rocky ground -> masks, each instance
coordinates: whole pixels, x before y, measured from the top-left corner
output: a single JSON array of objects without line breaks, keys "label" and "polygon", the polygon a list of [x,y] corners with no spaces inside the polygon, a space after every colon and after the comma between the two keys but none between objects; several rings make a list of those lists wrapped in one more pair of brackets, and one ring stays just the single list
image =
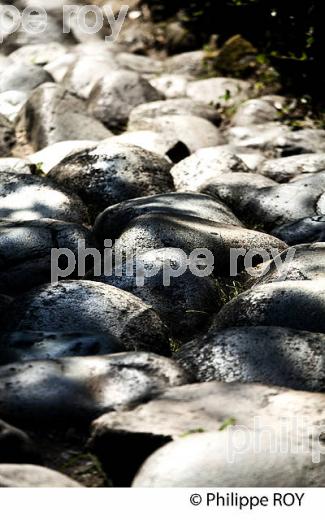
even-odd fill
[{"label": "rocky ground", "polygon": [[[68,35],[61,31],[62,0],[46,3],[49,29],[35,36],[21,31],[5,36],[0,53],[0,458],[0,486],[321,486],[325,485],[324,458],[322,453],[325,395],[325,132],[309,114],[301,117],[300,102],[282,93],[274,71],[258,64],[247,41],[236,62],[236,72],[221,75],[218,70],[231,49],[244,45],[238,36],[220,50],[197,50],[167,55],[161,47],[177,46],[177,28],[166,30],[152,26],[149,14],[134,1],[117,43],[104,43],[105,29],[95,36],[81,34],[76,25]],[[210,249],[215,266],[205,278],[187,270],[166,284],[164,277],[166,258],[174,270],[181,268],[183,257],[198,248]],[[103,254],[110,239],[115,257],[120,259],[120,273],[99,273],[90,257],[84,263],[84,274],[79,273],[80,241]],[[51,283],[51,249],[68,248],[78,261],[66,279]],[[231,461],[228,454],[235,425],[244,427],[250,443]],[[136,271],[126,272],[139,260],[156,274],[138,284]],[[286,435],[295,450],[269,449],[265,429],[279,442]],[[248,60],[255,73],[245,79],[239,78],[237,72]],[[232,250],[242,248],[237,273],[232,273]],[[253,256],[251,270],[245,270],[246,253]],[[21,9],[34,2],[22,0],[13,3]],[[315,452],[322,452],[316,464],[311,457]],[[283,424],[291,426],[284,435]],[[112,2],[117,10],[122,2]]]}]

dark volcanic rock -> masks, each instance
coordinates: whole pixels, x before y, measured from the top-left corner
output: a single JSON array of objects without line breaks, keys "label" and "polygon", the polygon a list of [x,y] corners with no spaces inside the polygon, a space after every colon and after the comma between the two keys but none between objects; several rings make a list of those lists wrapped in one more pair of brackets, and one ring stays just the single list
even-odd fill
[{"label": "dark volcanic rock", "polygon": [[325,241],[325,216],[311,216],[274,228],[271,233],[288,244],[291,245],[301,244],[313,242],[320,242]]},{"label": "dark volcanic rock", "polygon": [[224,204],[206,195],[188,192],[184,193],[179,192],[132,199],[110,207],[103,211],[97,218],[94,225],[94,232],[98,240],[102,243],[106,239],[113,239],[119,237],[123,231],[133,219],[139,216],[147,214],[157,213],[182,217],[190,216],[207,220],[221,224],[221,223],[241,226],[240,222]]},{"label": "dark volcanic rock", "polygon": [[16,221],[4,220],[0,221],[0,292],[11,295],[19,294],[29,290],[34,287],[52,281],[52,270],[56,265],[61,269],[65,270],[67,266],[62,257],[52,265],[52,248],[67,248],[74,256],[76,263],[67,276],[78,277],[77,267],[79,255],[78,251],[79,241],[84,241],[85,248],[96,246],[91,234],[85,227],[75,224],[45,219],[31,221]]},{"label": "dark volcanic rock", "polygon": [[[169,247],[182,249],[188,255],[200,248],[208,249],[210,260],[214,259],[214,271],[216,275],[229,275],[231,267],[231,250],[241,248],[243,254],[252,249],[260,249],[269,253],[273,250],[280,252],[287,248],[284,243],[267,234],[233,225],[215,223],[209,220],[201,219],[193,216],[158,213],[150,213],[133,219],[115,243],[115,251],[119,258],[126,254],[131,258],[134,254],[156,249]],[[236,266],[239,272],[242,265],[243,257],[240,257]],[[256,263],[261,260],[258,254],[255,259]]]},{"label": "dark volcanic rock", "polygon": [[14,427],[6,423],[0,419],[0,464],[7,463],[13,464],[16,463],[36,463],[40,462],[40,458],[35,446],[27,434],[21,430]]},{"label": "dark volcanic rock", "polygon": [[46,285],[36,289],[16,300],[11,306],[9,312],[10,318],[5,320],[3,328],[8,331],[28,331],[65,332],[76,331],[89,333],[114,335],[120,340],[127,350],[145,350],[166,353],[169,349],[165,327],[155,312],[138,298],[126,292],[111,286],[100,283],[88,281],[67,281]]},{"label": "dark volcanic rock", "polygon": [[28,423],[35,420],[43,421],[45,428],[47,421],[54,421],[58,427],[61,421],[72,423],[79,420],[88,421],[106,412],[118,409],[127,409],[151,398],[170,386],[185,384],[187,379],[182,370],[171,360],[150,353],[139,352],[115,354],[103,356],[79,357],[11,364],[0,368],[0,394],[2,416]]},{"label": "dark volcanic rock", "polygon": [[174,187],[170,172],[170,164],[162,157],[136,146],[106,143],[108,144],[104,147],[74,154],[65,159],[49,172],[50,177],[66,188],[76,193],[97,212],[102,210],[109,206],[131,198],[146,195],[152,195],[165,192],[172,191]]},{"label": "dark volcanic rock", "polygon": [[86,208],[78,196],[64,192],[51,180],[28,174],[19,174],[0,172],[0,218],[14,220],[31,220],[45,218],[82,223],[88,221],[88,213]]},{"label": "dark volcanic rock", "polygon": [[325,332],[325,282],[318,279],[311,281],[293,281],[277,282],[261,285],[242,293],[224,306],[216,318],[215,323],[216,327],[220,329],[239,326],[272,326],[285,327],[314,332]]},{"label": "dark volcanic rock", "polygon": [[181,366],[199,382],[213,381],[272,384],[300,390],[324,392],[325,386],[325,353],[324,348],[325,334],[307,332],[277,327],[236,327],[222,331],[211,329],[206,336],[186,344],[177,352],[176,357]]},{"label": "dark volcanic rock", "polygon": [[191,271],[186,262],[187,259],[179,250],[166,248],[152,251],[137,255],[137,259],[121,266],[122,275],[116,273],[117,267],[111,276],[103,276],[94,279],[109,284],[129,292],[137,296],[153,308],[162,319],[169,327],[172,338],[189,338],[209,323],[212,314],[220,308],[219,297],[215,281],[210,276],[200,277]]},{"label": "dark volcanic rock", "polygon": [[1,365],[18,362],[26,362],[31,360],[52,359],[63,357],[81,356],[102,355],[115,353],[124,351],[125,347],[117,338],[107,333],[105,335],[74,332],[67,333],[49,332],[40,332],[23,331],[19,332],[7,333],[1,336],[0,361]]}]

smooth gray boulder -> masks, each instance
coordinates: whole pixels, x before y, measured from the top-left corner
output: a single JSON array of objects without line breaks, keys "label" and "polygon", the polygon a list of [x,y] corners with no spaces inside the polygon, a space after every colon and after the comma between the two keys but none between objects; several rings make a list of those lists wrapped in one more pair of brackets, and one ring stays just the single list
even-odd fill
[{"label": "smooth gray boulder", "polygon": [[164,116],[159,116],[154,119],[148,118],[129,122],[128,127],[128,131],[153,130],[161,134],[167,139],[175,139],[183,143],[192,153],[202,148],[217,146],[224,143],[224,139],[219,129],[214,126],[211,122],[201,117],[190,115],[168,115]]},{"label": "smooth gray boulder", "polygon": [[[126,254],[130,260],[136,254],[154,249],[169,248],[180,248],[185,254],[189,255],[196,249],[204,249],[205,263],[209,268],[213,268],[216,276],[227,276],[235,270],[238,275],[243,267],[243,255],[236,256],[236,266],[232,261],[231,250],[241,247],[242,253],[252,250],[260,249],[269,254],[273,251],[280,252],[288,247],[284,243],[269,235],[237,226],[226,224],[221,224],[191,216],[180,216],[161,213],[151,213],[135,218],[115,242],[115,254],[122,258]],[[258,263],[261,257],[257,253],[253,263]]]},{"label": "smooth gray boulder", "polygon": [[[66,268],[66,262],[59,258],[56,265],[52,255],[53,249],[68,249],[75,259],[75,264],[69,273],[69,277],[78,277],[79,243],[83,241],[85,248],[97,246],[91,233],[87,228],[77,224],[47,219],[19,221],[0,220],[0,293],[11,295],[17,295],[25,292],[35,287],[51,281],[55,265],[60,270]],[[86,264],[91,268],[92,263],[88,257]]]},{"label": "smooth gray boulder", "polygon": [[242,103],[237,110],[231,121],[233,126],[246,126],[265,123],[278,120],[283,116],[283,110],[286,104],[286,98],[279,96],[265,96],[260,98],[248,100]]},{"label": "smooth gray boulder", "polygon": [[320,242],[318,243],[297,245],[288,249],[275,258],[270,262],[266,262],[258,266],[257,276],[252,278],[251,284],[256,285],[281,281],[294,280],[325,280],[325,243]]},{"label": "smooth gray boulder", "polygon": [[125,347],[116,337],[107,333],[103,335],[92,333],[82,333],[75,331],[63,333],[55,332],[41,332],[22,331],[18,332],[10,332],[3,334],[0,338],[0,365],[19,362],[25,362],[33,360],[54,359],[64,357],[81,356],[102,355],[115,353],[124,351]]},{"label": "smooth gray boulder", "polygon": [[39,150],[60,141],[75,140],[100,140],[108,137],[112,134],[98,121],[87,114],[85,105],[82,100],[70,94],[60,86],[50,83],[45,83],[34,90],[18,116],[16,124],[16,136],[21,146],[29,143],[35,151]]},{"label": "smooth gray boulder", "polygon": [[145,119],[155,119],[156,117],[174,115],[192,115],[206,119],[217,125],[220,124],[221,120],[220,115],[216,109],[204,103],[196,102],[188,98],[178,98],[176,99],[169,99],[161,101],[157,101],[140,104],[135,108],[132,111],[129,118],[130,124]]},{"label": "smooth gray boulder", "polygon": [[[90,55],[84,55],[76,56],[72,63],[67,63],[67,70],[62,79],[61,85],[70,92],[82,99],[88,99],[89,96],[93,88],[100,79],[118,69],[115,57],[112,53],[108,52],[101,55],[91,53]],[[51,70],[51,65],[46,70]]]},{"label": "smooth gray boulder", "polygon": [[[91,276],[94,280],[108,284],[133,294],[153,308],[168,327],[172,338],[184,340],[190,338],[201,330],[209,325],[212,316],[220,307],[219,295],[215,281],[211,276],[199,277],[184,261],[184,254],[177,249],[166,248],[144,252],[137,255],[136,259],[117,265],[112,273],[108,273],[98,277]],[[175,271],[178,271],[178,276],[175,276]]]},{"label": "smooth gray boulder", "polygon": [[179,192],[138,198],[125,201],[105,209],[96,219],[93,230],[99,242],[103,243],[105,239],[113,239],[118,238],[126,227],[136,218],[142,215],[157,213],[182,217],[190,216],[208,220],[215,223],[242,226],[242,224],[224,204],[215,199],[206,195],[188,192]]},{"label": "smooth gray boulder", "polygon": [[248,99],[251,95],[251,84],[247,81],[232,78],[216,77],[217,78],[212,78],[189,82],[187,88],[187,96],[196,101],[206,103],[216,107],[225,108],[238,105],[240,103]]},{"label": "smooth gray boulder", "polygon": [[284,241],[289,245],[303,244],[313,242],[321,242],[325,241],[325,216],[310,216],[274,228],[271,232],[271,234]]},{"label": "smooth gray boulder", "polygon": [[[91,430],[90,446],[115,484],[123,486],[128,485],[145,459],[163,445],[180,438],[185,438],[196,432],[216,432],[232,425],[247,428],[274,428],[285,427],[294,428],[297,424],[297,417],[304,417],[303,427],[317,430],[324,422],[324,393],[297,391],[279,387],[251,384],[212,382],[193,384],[170,388],[147,403],[141,404],[132,410],[111,412],[100,417],[93,422]],[[128,454],[128,468],[121,467],[119,456],[120,451]]]},{"label": "smooth gray boulder", "polygon": [[105,143],[105,146],[74,154],[66,158],[49,172],[49,177],[65,188],[79,195],[95,214],[109,206],[138,196],[151,195],[172,191],[174,188],[172,178],[169,172],[171,167],[169,162],[161,156],[151,153],[137,146]]},{"label": "smooth gray boulder", "polygon": [[0,393],[2,405],[2,417],[30,424],[36,420],[41,422],[45,428],[53,422],[58,426],[68,423],[87,422],[106,412],[121,409],[129,409],[155,396],[170,386],[185,384],[188,380],[183,371],[172,360],[149,353],[141,352],[133,353],[132,352],[102,356],[78,357],[10,364],[0,367],[1,380],[0,385]]},{"label": "smooth gray boulder", "polygon": [[268,160],[263,163],[260,170],[261,174],[273,179],[278,182],[286,182],[294,178],[294,177],[306,174],[313,174],[325,171],[325,153],[311,153],[309,154],[303,154]]},{"label": "smooth gray boulder", "polygon": [[10,307],[8,311],[9,318],[2,325],[4,331],[20,331],[69,332],[73,330],[90,333],[115,335],[125,346],[125,350],[143,350],[161,353],[169,353],[169,346],[166,328],[155,312],[138,298],[117,288],[101,283],[89,281],[72,281],[67,281],[44,285],[18,298]]},{"label": "smooth gray boulder", "polygon": [[34,165],[42,170],[42,172],[47,173],[64,159],[68,156],[81,151],[94,148],[98,142],[91,140],[75,140],[71,141],[61,141],[48,146],[33,154],[29,155],[29,159]]},{"label": "smooth gray boulder", "polygon": [[20,63],[13,63],[0,75],[0,93],[8,91],[20,91],[29,92],[44,83],[53,81],[53,79],[48,72],[45,71],[42,67],[30,64],[29,65]]},{"label": "smooth gray boulder", "polygon": [[262,124],[246,126],[229,127],[227,134],[230,144],[242,148],[243,151],[246,148],[251,148],[272,153],[274,157],[311,153],[321,153],[325,151],[325,131],[318,129],[308,128],[295,131],[288,126],[277,122],[271,122]]},{"label": "smooth gray boulder", "polygon": [[260,285],[242,293],[224,306],[215,319],[215,326],[219,329],[247,326],[272,326],[290,328],[313,332],[325,332],[325,282],[319,279],[310,281],[291,281],[277,282]]},{"label": "smooth gray boulder", "polygon": [[69,488],[82,487],[77,482],[58,472],[41,466],[24,464],[0,464],[0,487],[7,488]]},{"label": "smooth gray boulder", "polygon": [[[236,449],[236,434],[231,430],[220,432],[198,433],[172,442],[163,447],[152,455],[140,469],[133,482],[133,487],[184,487],[203,488],[210,487],[214,488],[223,487],[228,488],[247,487],[316,487],[324,485],[325,481],[324,472],[324,458],[320,441],[316,439],[308,440],[308,432],[300,434],[294,433],[286,434],[269,430],[267,435],[263,432],[244,429],[244,435],[247,448],[243,450]],[[320,454],[320,460],[315,463],[312,456],[315,451]],[[243,432],[239,432],[237,439],[243,438]],[[269,436],[271,432],[273,441],[270,445]],[[289,450],[283,447],[290,445]]]},{"label": "smooth gray boulder", "polygon": [[183,52],[167,58],[164,63],[164,72],[168,74],[175,74],[187,77],[189,79],[202,76],[202,75],[206,74],[206,52],[203,50],[195,50],[193,51]]},{"label": "smooth gray boulder", "polygon": [[0,218],[14,221],[27,220],[36,220],[41,218],[45,218],[81,223],[88,222],[88,213],[87,209],[78,196],[63,191],[54,183],[50,179],[29,174],[21,173],[8,173],[0,171]]},{"label": "smooth gray boulder", "polygon": [[106,75],[96,83],[90,93],[88,101],[88,112],[94,117],[102,122],[105,126],[114,131],[119,131],[126,126],[131,112],[136,106],[162,99],[162,95],[144,78],[139,73],[123,70],[119,70]]},{"label": "smooth gray boulder", "polygon": [[323,392],[325,388],[325,334],[301,331],[279,327],[243,327],[228,328],[223,330],[211,328],[205,336],[194,340],[182,346],[176,354],[176,358],[180,365],[198,382],[219,381],[230,383],[257,383],[287,387],[298,390]]},{"label": "smooth gray boulder", "polygon": [[25,45],[10,54],[10,58],[12,61],[20,64],[44,66],[48,63],[53,61],[65,55],[68,51],[67,47],[62,44],[58,42],[49,42],[47,43],[33,44]]},{"label": "smooth gray boulder", "polygon": [[178,191],[185,190],[197,191],[201,185],[208,181],[217,177],[222,174],[227,174],[231,172],[248,172],[249,170],[245,163],[236,155],[227,150],[222,146],[202,148],[180,162],[172,168],[171,173],[173,177],[175,185]]},{"label": "smooth gray boulder", "polygon": [[20,464],[29,463],[31,464],[40,462],[40,456],[37,451],[36,446],[27,434],[23,431],[5,422],[0,419],[0,464],[8,463],[13,464],[19,463]]},{"label": "smooth gray boulder", "polygon": [[167,99],[184,98],[186,95],[187,85],[188,81],[188,77],[185,75],[174,73],[176,74],[163,74],[157,77],[155,77],[149,80],[152,86],[162,93]]}]

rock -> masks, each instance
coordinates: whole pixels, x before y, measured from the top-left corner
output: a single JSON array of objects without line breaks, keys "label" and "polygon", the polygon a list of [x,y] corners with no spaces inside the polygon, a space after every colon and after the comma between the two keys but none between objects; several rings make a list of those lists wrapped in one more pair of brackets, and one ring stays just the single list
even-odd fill
[{"label": "rock", "polygon": [[186,146],[175,137],[168,138],[160,133],[147,130],[141,131],[125,132],[102,141],[100,146],[107,144],[128,144],[140,147],[150,152],[167,157],[174,162],[181,160],[190,155],[190,152]]},{"label": "rock", "polygon": [[47,72],[51,74],[56,83],[61,83],[65,77],[68,73],[68,72],[73,66],[77,60],[77,55],[71,52],[59,57],[55,58],[52,62],[52,59],[44,68]]},{"label": "rock", "polygon": [[217,147],[204,148],[197,151],[187,158],[180,162],[172,168],[171,173],[174,179],[175,185],[178,190],[189,190],[196,191],[208,179],[215,178],[218,174],[232,172],[243,172],[248,171],[248,168],[242,160],[236,155],[227,150],[222,146],[215,146]]},{"label": "rock", "polygon": [[88,109],[89,113],[106,125],[109,129],[117,131],[124,128],[128,122],[129,116],[133,108],[139,105],[162,99],[161,94],[145,79],[135,72],[121,70],[119,71],[114,71],[100,79],[95,85],[89,94]]},{"label": "rock", "polygon": [[[210,263],[214,262],[214,271],[216,276],[228,276],[232,268],[231,255],[231,250],[239,248],[247,252],[252,249],[261,249],[269,253],[274,250],[280,252],[286,248],[285,244],[266,234],[236,226],[227,224],[219,224],[205,219],[184,215],[176,215],[160,213],[151,213],[134,218],[115,243],[115,255],[122,259],[126,254],[130,261],[136,253],[137,254],[154,249],[169,248],[179,248],[189,256],[196,249],[205,249],[205,255],[209,254],[207,261],[210,267],[213,267]],[[237,270],[240,271],[242,267],[243,257],[239,257],[237,261]],[[258,263],[260,256],[256,255],[255,259]]]},{"label": "rock", "polygon": [[252,280],[254,285],[291,280],[323,280],[325,276],[325,244],[319,243],[298,245],[288,249],[270,262],[262,263],[258,269],[257,278]]},{"label": "rock", "polygon": [[18,117],[16,128],[17,139],[22,143],[31,143],[35,151],[39,150],[60,141],[75,140],[98,140],[107,138],[112,134],[98,121],[86,114],[85,106],[83,102],[70,94],[61,87],[54,84],[45,83],[33,91]]},{"label": "rock", "polygon": [[168,74],[172,74],[183,75],[188,78],[195,77],[199,77],[207,73],[207,56],[205,50],[198,50],[196,51],[191,51],[178,54],[167,58],[164,63],[164,72]]},{"label": "rock", "polygon": [[169,191],[173,191],[173,182],[170,173],[170,164],[162,157],[147,151],[137,146],[107,143],[105,146],[74,154],[61,161],[56,167],[49,172],[49,176],[61,185],[77,194],[97,213],[109,206],[131,198],[146,195],[152,195]]},{"label": "rock", "polygon": [[80,333],[75,331],[66,333],[50,332],[40,332],[22,331],[3,334],[1,338],[0,363],[2,365],[19,362],[27,362],[32,360],[55,359],[63,357],[104,355],[124,351],[124,346],[114,336],[107,333],[104,335]]},{"label": "rock", "polygon": [[18,49],[10,54],[10,59],[15,62],[20,64],[31,65],[38,65],[42,67],[51,62],[64,56],[67,52],[67,48],[59,42],[48,42],[50,43],[34,44],[26,45]]},{"label": "rock", "polygon": [[[8,463],[12,464],[21,463],[19,464],[31,463],[31,464],[40,462],[40,457],[34,444],[26,433],[6,423],[0,419],[0,464]],[[0,474],[1,475],[1,469]],[[0,477],[1,482],[1,476]]]},{"label": "rock", "polygon": [[237,226],[243,226],[240,222],[224,204],[206,195],[193,193],[171,193],[128,200],[116,205],[106,208],[96,219],[93,230],[99,243],[103,244],[105,239],[114,239],[119,237],[126,227],[136,218],[143,215],[156,213],[170,215],[177,217],[195,217],[199,219],[205,219],[215,223],[231,224]]},{"label": "rock", "polygon": [[251,86],[249,82],[237,79],[229,78],[218,77],[190,82],[187,88],[187,95],[195,101],[206,103],[216,107],[225,108],[234,106],[246,100],[250,97],[251,90]]},{"label": "rock", "polygon": [[289,245],[302,244],[313,242],[321,242],[325,241],[325,216],[311,216],[313,217],[308,217],[279,226],[273,229],[271,234],[284,241]]},{"label": "rock", "polygon": [[[318,463],[313,462],[313,453],[320,451],[319,440],[315,439],[308,442],[308,432],[288,434],[268,430],[268,436],[262,431],[251,431],[244,429],[246,449],[242,450],[236,449],[236,433],[232,438],[232,430],[221,432],[200,433],[177,440],[165,446],[153,454],[140,469],[133,482],[133,487],[191,487],[195,488],[206,487],[216,488],[257,487],[302,487],[319,486],[324,480],[324,458],[321,454]],[[237,439],[243,439],[243,432],[239,432]],[[271,432],[273,441],[270,445],[269,436]],[[291,449],[283,448],[289,444]]]},{"label": "rock", "polygon": [[167,99],[182,98],[186,97],[187,86],[188,80],[186,75],[176,74],[163,74],[155,78],[150,79],[151,85],[164,95]]},{"label": "rock", "polygon": [[9,120],[5,116],[0,115],[0,156],[3,157],[10,156],[11,150],[15,143],[15,135],[13,127]]},{"label": "rock", "polygon": [[260,170],[261,174],[271,178],[278,182],[286,182],[297,176],[305,174],[312,174],[321,172],[325,172],[325,153],[311,153],[309,154],[305,154],[297,155],[265,161]]},{"label": "rock", "polygon": [[263,188],[267,192],[268,189],[276,191],[277,185],[274,181],[256,173],[232,171],[228,173],[222,172],[218,175],[211,176],[206,179],[203,178],[201,184],[197,186],[197,190],[220,200],[234,210],[238,216],[247,222],[250,228],[252,225],[261,226],[262,217],[259,221],[252,209],[249,213],[245,206],[251,204],[254,206],[254,199],[259,196],[259,192],[263,193]]},{"label": "rock", "polygon": [[12,123],[14,123],[20,111],[26,102],[28,98],[28,92],[19,91],[15,90],[15,91],[10,90],[0,94],[0,115],[5,117]]},{"label": "rock", "polygon": [[21,174],[31,174],[32,164],[26,160],[17,158],[0,158],[0,174],[1,178],[3,174],[14,174],[12,175]]},{"label": "rock", "polygon": [[143,75],[153,76],[151,75],[161,74],[163,71],[163,62],[160,61],[147,56],[134,54],[125,52],[121,52],[115,57],[119,67],[120,68],[133,71]]},{"label": "rock", "polygon": [[[267,229],[292,222],[310,216],[315,215],[318,209],[319,200],[325,189],[325,174],[315,174],[290,183],[272,186],[261,186],[254,189],[238,202],[239,208],[239,215],[243,215],[252,223],[262,225]],[[221,199],[232,207],[229,200]],[[203,190],[212,195],[211,190]]]},{"label": "rock", "polygon": [[0,312],[2,316],[6,316],[5,315],[7,311],[8,307],[12,301],[12,298],[7,295],[0,294]]},{"label": "rock", "polygon": [[13,63],[1,74],[0,81],[0,93],[8,91],[18,91],[29,92],[44,83],[53,81],[52,76],[41,67],[31,64]]},{"label": "rock", "polygon": [[21,464],[0,464],[0,487],[7,488],[64,488],[81,487],[77,482],[58,472],[47,468],[35,465]]},{"label": "rock", "polygon": [[130,125],[134,124],[144,119],[151,119],[155,120],[157,117],[177,115],[191,115],[203,118],[208,120],[215,124],[220,124],[221,120],[219,113],[212,107],[203,103],[195,102],[187,98],[181,98],[177,99],[172,99],[161,101],[156,101],[149,103],[140,104],[133,109],[130,115]]},{"label": "rock", "polygon": [[101,356],[79,357],[68,357],[54,360],[32,361],[25,363],[17,363],[0,367],[1,380],[0,391],[3,417],[9,417],[21,423],[29,424],[39,420],[45,429],[52,423],[58,428],[81,422],[88,422],[106,412],[121,409],[129,409],[155,396],[170,386],[185,384],[188,380],[182,370],[172,360],[146,352],[130,352]]},{"label": "rock", "polygon": [[163,135],[167,139],[171,139],[183,142],[192,153],[199,149],[223,144],[224,140],[219,130],[210,122],[200,117],[189,115],[172,115],[168,116],[161,116],[154,119],[148,118],[134,121],[129,123],[128,130],[132,131],[145,130],[153,130]]},{"label": "rock", "polygon": [[[188,437],[196,432],[215,432],[232,424],[244,428],[269,428],[285,427],[284,421],[292,427],[297,426],[297,417],[304,417],[303,427],[318,428],[324,421],[324,393],[310,393],[277,387],[250,384],[211,382],[186,385],[168,389],[156,398],[129,411],[118,411],[103,415],[92,424],[90,446],[117,487],[129,485],[140,466],[148,456],[163,445],[173,440]],[[128,467],[121,467],[119,455],[121,451],[128,454]]]},{"label": "rock", "polygon": [[98,141],[86,140],[76,140],[72,141],[61,141],[50,145],[29,156],[29,160],[35,165],[39,167],[44,173],[47,173],[64,159],[68,156],[81,151],[86,150],[90,148],[94,148],[98,143]]},{"label": "rock", "polygon": [[41,218],[46,218],[81,223],[88,222],[88,215],[87,210],[80,199],[75,195],[66,193],[60,189],[49,179],[40,178],[36,175],[17,173],[8,173],[0,172],[0,218],[16,221],[27,220],[35,220]]},{"label": "rock", "polygon": [[232,119],[232,125],[241,127],[242,126],[256,125],[278,120],[282,117],[282,111],[285,106],[286,99],[280,96],[267,96],[256,99],[248,100],[241,104]]},{"label": "rock", "polygon": [[[70,63],[64,76],[62,79],[62,86],[71,93],[83,99],[88,99],[89,96],[96,83],[106,75],[109,75],[118,68],[115,57],[112,53],[107,52],[105,55],[99,54],[83,55],[79,56]],[[46,70],[50,70],[48,66]]]},{"label": "rock", "polygon": [[[52,13],[48,12],[47,14],[46,27],[46,31],[38,31],[30,30],[26,31],[23,27],[7,36],[2,44],[3,51],[5,54],[9,54],[19,48],[29,45],[38,45],[47,44],[50,42],[55,42],[63,44],[73,43],[74,39],[71,34],[64,33],[62,30],[62,20]],[[43,16],[36,13],[33,16],[34,27],[38,27],[43,24]],[[46,10],[48,10],[48,6],[46,4]]]},{"label": "rock", "polygon": [[[13,222],[9,220],[0,220],[0,292],[10,295],[20,294],[37,286],[51,281],[55,264],[53,264],[52,253],[52,248],[67,249],[73,254],[76,261],[75,267],[68,276],[75,277],[79,276],[77,270],[79,254],[79,243],[83,240],[86,248],[95,246],[91,233],[84,227],[75,224],[45,219],[38,220],[20,221]],[[61,269],[65,269],[66,265],[62,261],[58,263]],[[90,269],[92,264],[88,261]]]},{"label": "rock", "polygon": [[319,279],[311,281],[293,281],[277,282],[261,285],[244,292],[226,304],[216,317],[215,326],[219,329],[242,326],[272,326],[290,328],[313,332],[325,332],[325,283]]},{"label": "rock", "polygon": [[[215,282],[211,276],[199,277],[184,263],[184,256],[179,250],[166,248],[150,251],[137,255],[136,259],[115,267],[114,271],[93,279],[122,289],[135,295],[155,310],[170,330],[170,336],[179,339],[187,339],[209,324],[212,314],[217,311],[219,306],[219,295]],[[176,270],[180,274],[176,277],[171,277],[171,272]]]},{"label": "rock", "polygon": [[296,131],[285,125],[275,122],[271,122],[263,124],[233,127],[228,130],[228,137],[230,144],[239,147],[243,150],[246,148],[251,148],[259,150],[266,150],[272,152],[275,157],[312,153],[322,153],[325,149],[325,131],[317,129],[303,129]]},{"label": "rock", "polygon": [[74,281],[70,280],[42,286],[20,297],[10,307],[8,313],[10,317],[3,325],[3,331],[64,332],[76,331],[90,333],[115,335],[122,342],[126,350],[137,350],[152,351],[160,353],[168,353],[169,347],[165,327],[155,312],[138,298],[126,292],[111,286],[91,281]]},{"label": "rock", "polygon": [[213,328],[203,338],[195,339],[180,348],[176,355],[177,360],[187,373],[192,374],[195,379],[200,382],[215,381],[249,383],[258,383],[282,386],[299,390],[323,392],[325,387],[324,359],[325,353],[323,348],[325,340],[324,334],[301,331],[279,327],[243,327],[228,328],[220,331]]}]

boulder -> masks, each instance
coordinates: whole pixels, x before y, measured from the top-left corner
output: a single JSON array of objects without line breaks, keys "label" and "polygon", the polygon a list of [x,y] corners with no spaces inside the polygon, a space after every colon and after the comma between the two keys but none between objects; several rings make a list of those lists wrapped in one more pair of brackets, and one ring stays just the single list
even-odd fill
[{"label": "boulder", "polygon": [[261,174],[273,179],[278,182],[286,182],[297,176],[300,176],[306,174],[312,174],[321,172],[325,172],[325,153],[311,153],[307,154],[303,154],[268,160],[263,163],[260,172]]},{"label": "boulder", "polygon": [[251,94],[251,84],[247,81],[231,78],[217,77],[216,78],[212,78],[189,82],[187,89],[187,96],[196,101],[201,102],[220,108],[226,108],[235,106],[249,98]]},{"label": "boulder", "polygon": [[44,83],[52,82],[53,80],[49,73],[45,71],[42,67],[31,64],[13,63],[1,74],[0,81],[0,93],[8,91],[18,91],[29,92]]},{"label": "boulder", "polygon": [[173,182],[170,173],[170,164],[162,157],[147,151],[137,146],[107,143],[101,147],[71,155],[62,161],[53,169],[49,173],[49,177],[65,188],[76,193],[97,213],[109,206],[125,200],[145,195],[151,195],[173,191]]},{"label": "boulder", "polygon": [[6,331],[61,332],[59,333],[74,331],[90,333],[115,335],[125,346],[125,350],[142,350],[163,353],[169,353],[169,346],[165,327],[155,312],[138,298],[120,289],[101,283],[89,281],[74,281],[70,280],[46,285],[39,287],[15,300],[8,310],[9,319],[6,318],[2,329]]},{"label": "boulder", "polygon": [[85,357],[59,358],[55,360],[33,361],[12,364],[0,367],[1,380],[0,385],[0,393],[2,405],[2,416],[27,424],[32,424],[37,421],[45,428],[54,424],[59,428],[68,424],[75,424],[79,422],[88,422],[106,412],[121,409],[129,409],[159,394],[169,386],[184,384],[188,381],[182,370],[171,360],[150,353],[138,352]]},{"label": "boulder", "polygon": [[70,488],[81,487],[77,482],[58,472],[41,466],[24,464],[0,464],[0,487],[7,488]]},{"label": "boulder", "polygon": [[[35,445],[27,434],[23,431],[8,424],[0,419],[0,464],[31,464],[40,462],[40,458]],[[1,475],[1,469],[0,474]],[[1,476],[0,477],[1,482]]]}]

